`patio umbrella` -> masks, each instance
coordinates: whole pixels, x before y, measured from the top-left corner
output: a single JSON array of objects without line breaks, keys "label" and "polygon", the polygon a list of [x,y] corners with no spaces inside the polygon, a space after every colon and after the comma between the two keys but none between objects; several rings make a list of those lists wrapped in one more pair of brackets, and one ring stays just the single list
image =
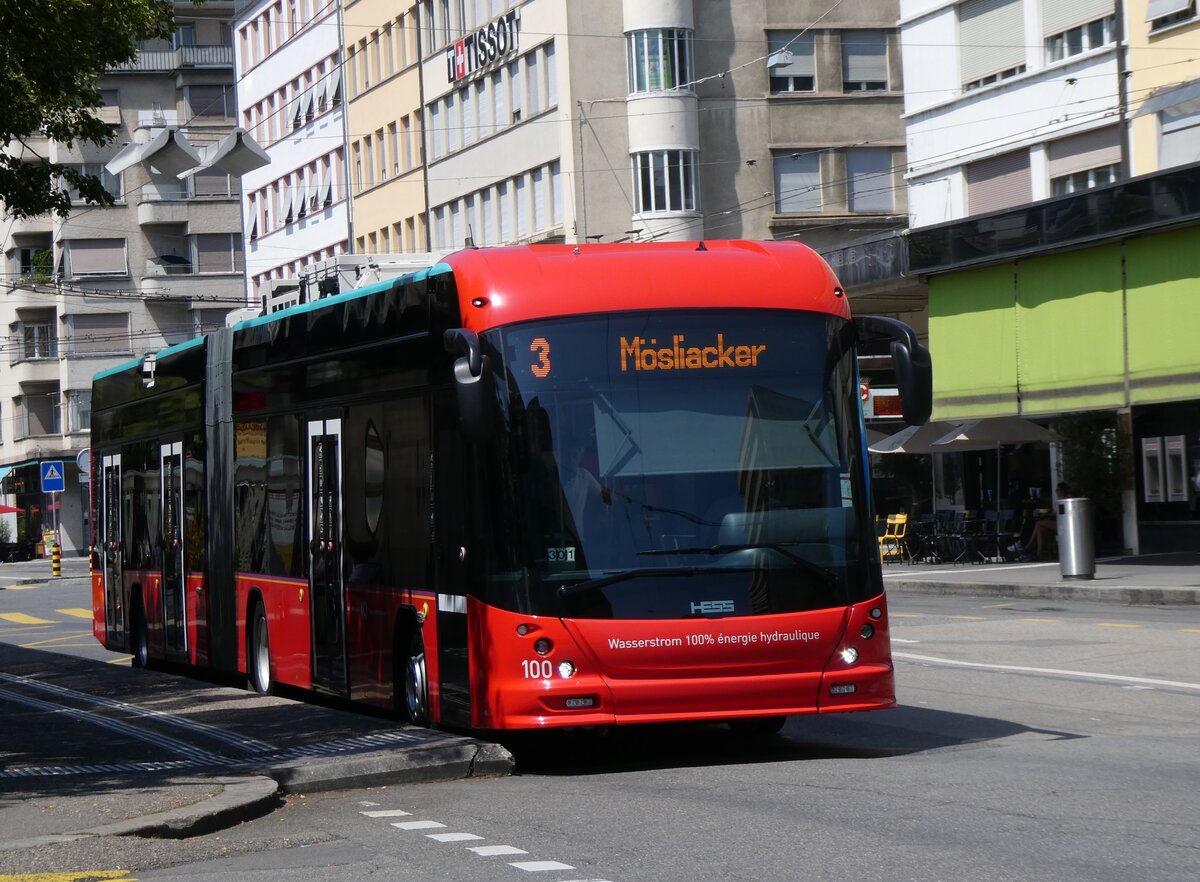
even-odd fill
[{"label": "patio umbrella", "polygon": [[933,443],[933,449],[946,452],[995,449],[997,453],[996,476],[996,504],[998,512],[1000,505],[1002,480],[1000,472],[1000,446],[1025,443],[1047,443],[1056,440],[1057,436],[1050,430],[1030,420],[1014,416],[1004,416],[991,418],[968,420]]},{"label": "patio umbrella", "polygon": [[957,423],[947,422],[929,422],[921,426],[909,426],[869,446],[870,452],[883,454],[902,453],[926,454],[947,452],[946,448],[934,448],[932,445],[957,427]]},{"label": "patio umbrella", "polygon": [[[949,422],[929,422],[920,426],[909,426],[869,446],[870,452],[882,454],[906,453],[915,454],[931,454],[945,452],[932,446],[934,442],[955,428],[956,424]],[[937,512],[937,481],[936,477],[937,467],[936,463],[931,456],[931,500],[933,511]]]},{"label": "patio umbrella", "polygon": [[0,504],[0,514],[19,513],[24,512],[24,509],[18,507]]}]

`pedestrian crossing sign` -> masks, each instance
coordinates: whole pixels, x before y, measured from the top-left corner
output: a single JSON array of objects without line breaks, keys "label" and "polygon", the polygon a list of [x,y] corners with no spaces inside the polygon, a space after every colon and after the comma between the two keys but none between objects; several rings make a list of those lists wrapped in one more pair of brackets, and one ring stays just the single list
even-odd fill
[{"label": "pedestrian crossing sign", "polygon": [[65,488],[63,465],[62,461],[46,461],[41,463],[41,480],[43,493],[54,493],[63,492]]}]

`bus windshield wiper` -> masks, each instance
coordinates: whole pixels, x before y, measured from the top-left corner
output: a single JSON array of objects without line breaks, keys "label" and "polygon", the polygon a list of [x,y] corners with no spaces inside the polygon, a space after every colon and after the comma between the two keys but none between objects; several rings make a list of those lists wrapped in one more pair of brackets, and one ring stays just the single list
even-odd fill
[{"label": "bus windshield wiper", "polygon": [[839,577],[836,573],[809,560],[787,549],[784,543],[745,543],[743,544],[721,544],[706,546],[645,550],[637,552],[638,556],[649,555],[695,554],[725,554],[750,550],[769,550],[778,552],[803,569],[817,575],[829,583],[836,583]]},{"label": "bus windshield wiper", "polygon": [[582,593],[639,577],[676,576],[692,576],[705,573],[738,571],[751,568],[711,567],[664,567],[660,568],[645,568],[626,570],[582,582],[560,585],[558,592],[560,597],[567,598]]}]

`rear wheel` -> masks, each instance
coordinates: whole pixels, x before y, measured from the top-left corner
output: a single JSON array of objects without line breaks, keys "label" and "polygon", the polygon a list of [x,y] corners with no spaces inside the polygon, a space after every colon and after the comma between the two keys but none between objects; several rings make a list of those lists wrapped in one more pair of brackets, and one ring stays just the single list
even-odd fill
[{"label": "rear wheel", "polygon": [[148,633],[146,618],[142,602],[138,598],[133,607],[131,623],[131,663],[133,667],[146,668],[149,664]]},{"label": "rear wheel", "polygon": [[257,602],[251,617],[247,663],[250,684],[253,691],[263,695],[271,694],[274,686],[270,660],[268,623],[262,603]]},{"label": "rear wheel", "polygon": [[403,672],[404,704],[403,711],[406,722],[418,726],[427,726],[430,722],[428,702],[428,687],[426,663],[423,641],[419,635],[413,635],[409,642],[405,656]]}]

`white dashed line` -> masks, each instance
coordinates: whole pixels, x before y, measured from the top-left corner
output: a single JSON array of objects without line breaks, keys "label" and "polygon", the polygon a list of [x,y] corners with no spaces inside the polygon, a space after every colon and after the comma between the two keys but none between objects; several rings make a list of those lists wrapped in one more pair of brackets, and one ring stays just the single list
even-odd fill
[{"label": "white dashed line", "polygon": [[450,833],[438,833],[426,834],[427,838],[440,842],[449,842],[472,841],[482,840],[484,837],[475,834],[462,832],[452,832]]},{"label": "white dashed line", "polygon": [[486,857],[491,856],[507,855],[528,854],[527,851],[507,845],[490,845],[486,846],[471,847],[466,850],[476,853],[477,855]]},{"label": "white dashed line", "polygon": [[400,817],[410,816],[410,812],[396,809],[391,809],[387,810],[375,810],[363,811],[360,813],[369,818],[377,818]]},{"label": "white dashed line", "polygon": [[531,861],[527,862],[518,862],[510,863],[510,866],[526,871],[533,872],[564,870],[572,870],[576,867],[555,861]]},{"label": "white dashed line", "polygon": [[394,823],[391,825],[401,830],[409,831],[427,829],[446,828],[445,824],[434,821],[422,820],[423,821],[402,822]]}]

